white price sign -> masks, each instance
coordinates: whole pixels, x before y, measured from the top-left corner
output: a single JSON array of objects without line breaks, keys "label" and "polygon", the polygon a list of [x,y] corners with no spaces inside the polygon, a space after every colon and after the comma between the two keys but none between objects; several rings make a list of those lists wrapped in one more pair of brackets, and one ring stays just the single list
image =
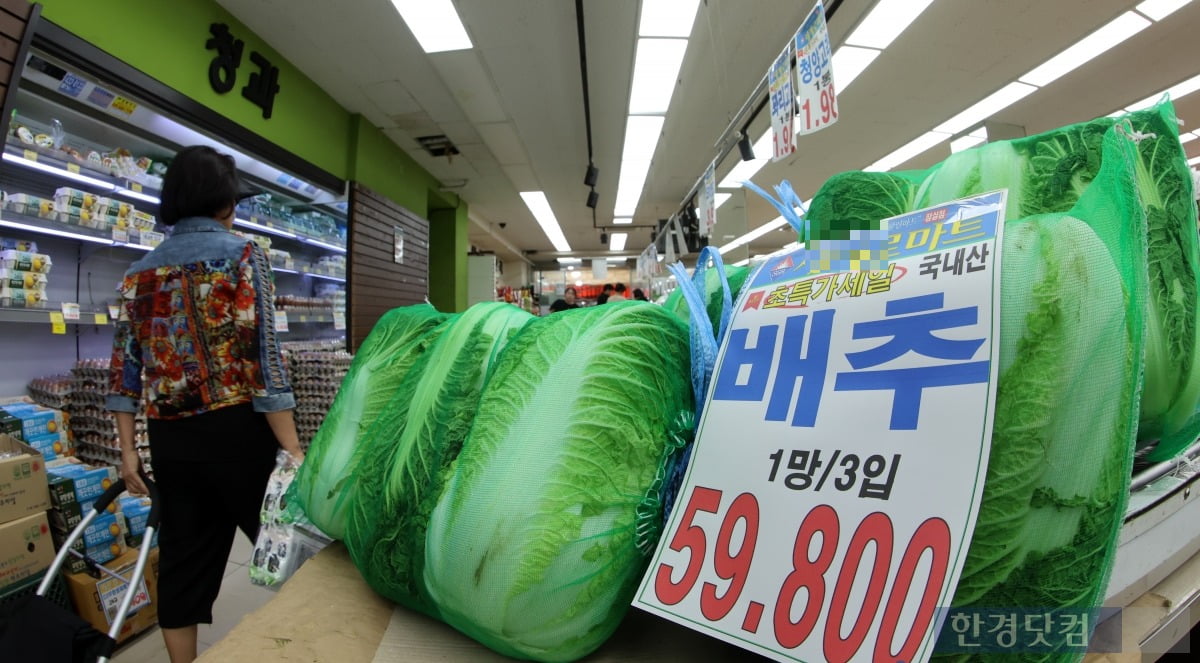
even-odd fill
[{"label": "white price sign", "polygon": [[886,227],[893,248],[886,269],[811,273],[805,248],[775,257],[760,266],[739,302],[717,362],[689,468],[665,532],[635,599],[635,606],[777,660],[870,661],[926,661],[932,653],[941,609],[950,603],[973,531],[987,468],[998,371],[1000,246],[1006,193],[998,192],[890,219]]},{"label": "white price sign", "polygon": [[773,151],[772,160],[776,161],[791,155],[795,151],[794,137],[795,95],[793,89],[791,60],[794,53],[793,48],[789,45],[774,63],[769,71],[769,87],[771,118],[773,139]]},{"label": "white price sign", "polygon": [[275,331],[279,333],[284,333],[289,332],[289,324],[287,311],[281,310],[275,310]]},{"label": "white price sign", "polygon": [[803,135],[821,130],[835,123],[838,118],[837,98],[834,86],[831,48],[823,3],[818,1],[795,37],[797,114],[796,134]]},{"label": "white price sign", "polygon": [[700,234],[705,237],[711,236],[712,230],[716,222],[715,196],[716,192],[715,161],[710,163],[705,172],[698,196],[698,214],[700,225]]}]

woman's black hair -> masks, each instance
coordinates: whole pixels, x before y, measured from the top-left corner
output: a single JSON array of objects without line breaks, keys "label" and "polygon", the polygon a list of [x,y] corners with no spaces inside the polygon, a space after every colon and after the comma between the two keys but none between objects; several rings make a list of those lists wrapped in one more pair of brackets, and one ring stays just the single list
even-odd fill
[{"label": "woman's black hair", "polygon": [[568,291],[574,294],[578,295],[576,288],[572,286],[567,286],[564,291],[564,295]]},{"label": "woman's black hair", "polygon": [[232,157],[220,153],[208,146],[190,146],[180,151],[175,157],[164,176],[159,211],[159,220],[166,225],[172,226],[182,219],[190,217],[218,218],[235,206],[239,196],[239,181],[235,163]]}]

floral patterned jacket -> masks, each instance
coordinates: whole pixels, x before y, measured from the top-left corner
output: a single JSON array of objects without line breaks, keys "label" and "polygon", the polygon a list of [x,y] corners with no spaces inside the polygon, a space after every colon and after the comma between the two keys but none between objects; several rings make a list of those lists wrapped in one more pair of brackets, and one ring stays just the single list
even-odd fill
[{"label": "floral patterned jacket", "polygon": [[177,419],[250,402],[259,413],[293,409],[295,402],[275,330],[274,288],[269,260],[258,245],[232,233],[212,218],[180,219],[169,238],[128,270],[119,289],[122,304],[116,325],[106,408],[120,412],[138,412],[139,399],[146,398],[146,414],[151,419]]}]

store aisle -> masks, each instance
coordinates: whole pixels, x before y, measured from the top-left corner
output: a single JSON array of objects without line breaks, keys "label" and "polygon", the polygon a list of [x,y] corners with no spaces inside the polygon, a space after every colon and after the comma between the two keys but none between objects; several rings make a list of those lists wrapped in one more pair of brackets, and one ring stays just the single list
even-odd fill
[{"label": "store aisle", "polygon": [[[275,595],[273,591],[250,583],[248,566],[253,549],[253,544],[239,532],[228,561],[220,595],[213,609],[214,624],[201,626],[198,635],[200,653],[221,639],[239,623],[243,617],[262,606]],[[113,659],[113,663],[170,663],[159,629],[154,627],[120,648]]]}]

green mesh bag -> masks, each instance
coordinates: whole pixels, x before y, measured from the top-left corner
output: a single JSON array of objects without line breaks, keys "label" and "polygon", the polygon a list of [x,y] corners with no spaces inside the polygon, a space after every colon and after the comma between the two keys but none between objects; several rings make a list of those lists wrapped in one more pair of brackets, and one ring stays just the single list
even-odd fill
[{"label": "green mesh bag", "polygon": [[399,384],[432,339],[431,332],[447,317],[427,304],[392,309],[378,321],[359,349],[326,416],[312,442],[305,459],[289,489],[288,501],[300,507],[308,519],[331,538],[342,539],[345,533],[346,499],[355,471],[352,461],[361,436],[375,420],[388,410],[389,401]]},{"label": "green mesh bag", "polygon": [[[1146,461],[1156,462],[1175,458],[1200,436],[1200,312],[1197,283],[1200,276],[1196,211],[1192,179],[1178,135],[1178,126],[1172,105],[1167,101],[1150,109],[1130,114],[1121,120],[1123,133],[1136,143],[1131,165],[1136,192],[1146,219],[1148,286],[1146,304],[1145,383],[1140,402],[1138,437]],[[914,195],[917,208],[966,195],[1003,187],[1010,188],[1008,219],[1072,210],[1101,170],[1103,140],[1119,120],[1102,118],[1043,134],[957,153],[932,170]]]},{"label": "green mesh bag", "polygon": [[445,324],[444,331],[404,377],[384,411],[360,441],[356,459],[357,479],[350,503],[344,542],[362,575],[378,593],[405,606],[436,616],[438,611],[427,600],[420,584],[424,564],[426,524],[444,483],[470,429],[488,368],[513,334],[534,318],[529,313],[505,303],[480,303]]},{"label": "green mesh bag", "polygon": [[[1034,207],[1023,202],[1024,159],[1011,143],[993,143],[922,172],[840,174],[821,187],[809,210],[809,221],[820,228],[868,228],[876,220],[987,190],[1010,188],[1001,280],[999,377],[990,457],[978,520],[952,605],[959,610],[1093,611],[1104,596],[1128,492],[1140,397],[1146,291],[1145,217],[1134,187],[1137,144],[1111,127],[1100,138],[1097,170],[1065,209],[1027,214]],[[1012,657],[1018,660],[1072,660],[1082,655],[1062,649],[1052,654],[1028,652]]]},{"label": "green mesh bag", "polygon": [[499,653],[524,659],[567,662],[584,656],[604,642],[620,623],[657,541],[662,518],[659,494],[668,461],[680,441],[680,427],[693,410],[687,327],[664,308],[643,302],[625,302],[573,310],[531,322],[504,348],[485,385],[471,431],[428,523],[423,581],[443,620]]},{"label": "green mesh bag", "polygon": [[[705,298],[708,317],[715,329],[719,326],[722,308],[723,297],[719,271],[712,269],[705,272],[705,288],[702,294]],[[728,282],[731,299],[736,302],[741,290],[751,273],[751,268],[747,266],[739,266],[725,265],[724,269]],[[680,288],[676,288],[668,296],[663,306],[684,321],[690,321],[689,308]]]}]

